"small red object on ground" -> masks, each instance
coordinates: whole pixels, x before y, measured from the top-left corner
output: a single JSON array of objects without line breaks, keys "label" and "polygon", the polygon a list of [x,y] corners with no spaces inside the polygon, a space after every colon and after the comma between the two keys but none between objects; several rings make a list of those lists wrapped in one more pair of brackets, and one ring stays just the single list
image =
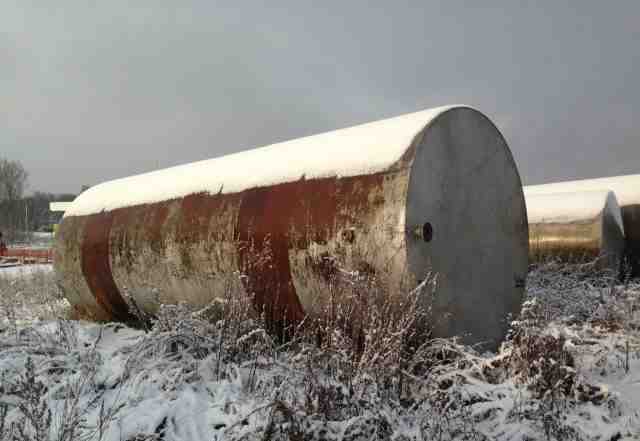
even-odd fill
[{"label": "small red object on ground", "polygon": [[19,248],[8,248],[5,246],[0,245],[0,257],[5,258],[17,258],[21,263],[25,264],[48,263],[52,263],[53,259],[53,249],[41,249]]}]

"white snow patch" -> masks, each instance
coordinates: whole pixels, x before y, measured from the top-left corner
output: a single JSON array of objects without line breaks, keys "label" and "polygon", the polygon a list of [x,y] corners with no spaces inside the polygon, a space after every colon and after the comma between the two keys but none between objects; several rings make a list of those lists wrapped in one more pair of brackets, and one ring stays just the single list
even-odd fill
[{"label": "white snow patch", "polygon": [[53,239],[54,235],[53,233],[49,232],[33,232],[29,234],[32,234],[35,239],[42,240],[49,240]]},{"label": "white snow patch", "polygon": [[247,189],[295,181],[304,178],[348,177],[383,171],[398,161],[424,129],[440,115],[452,109],[465,106],[444,106],[366,124],[275,144],[256,149],[107,182],[93,187],[78,196],[65,213],[65,217],[87,215],[119,208],[169,200],[197,193],[223,194],[240,192]]},{"label": "white snow patch", "polygon": [[6,267],[0,267],[0,278],[11,279],[21,278],[35,274],[42,274],[51,273],[53,270],[53,264],[35,264],[33,265],[22,265]]}]

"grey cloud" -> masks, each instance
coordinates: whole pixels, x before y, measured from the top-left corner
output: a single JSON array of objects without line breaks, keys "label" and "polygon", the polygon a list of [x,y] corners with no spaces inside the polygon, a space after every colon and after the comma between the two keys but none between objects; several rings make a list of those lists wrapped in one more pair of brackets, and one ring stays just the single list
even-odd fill
[{"label": "grey cloud", "polygon": [[93,4],[72,0],[54,3],[20,1],[3,8],[0,18],[0,62],[11,69],[0,69],[0,154],[22,161],[30,172],[32,190],[77,191],[81,185],[214,156],[447,103],[469,103],[493,117],[509,141],[524,179],[528,183],[604,175],[640,172],[640,149],[637,122],[640,111],[640,58],[637,45],[640,3],[632,1],[609,4],[595,1],[561,4],[557,2],[485,2],[482,7],[454,1],[342,2],[283,1],[273,2],[201,1],[177,3],[166,1],[128,2],[117,0]]}]

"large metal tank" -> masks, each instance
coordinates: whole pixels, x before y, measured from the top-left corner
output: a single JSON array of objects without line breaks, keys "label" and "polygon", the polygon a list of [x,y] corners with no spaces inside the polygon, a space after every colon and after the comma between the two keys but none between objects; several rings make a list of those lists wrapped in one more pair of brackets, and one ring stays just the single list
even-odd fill
[{"label": "large metal tank", "polygon": [[561,182],[529,186],[525,187],[526,195],[567,192],[602,191],[610,190],[614,192],[621,209],[625,235],[626,256],[630,265],[631,275],[640,276],[640,175],[626,175],[620,176]]},{"label": "large metal tank", "polygon": [[613,192],[609,191],[599,191],[564,193],[529,194],[525,186],[525,197],[529,227],[529,251],[530,261],[543,261],[551,256],[573,261],[595,260],[598,266],[617,272],[620,268],[624,251],[624,230],[620,207]]},{"label": "large metal tank", "polygon": [[130,316],[122,294],[130,295],[142,310],[153,314],[160,304],[182,302],[203,306],[224,292],[230,277],[242,276],[246,290],[271,322],[297,322],[306,314],[320,312],[334,294],[337,275],[352,271],[390,280],[389,295],[414,287],[430,273],[438,273],[438,288],[432,308],[436,336],[464,335],[465,341],[496,346],[506,332],[508,316],[519,312],[527,269],[528,233],[525,205],[519,175],[506,141],[487,117],[470,107],[453,106],[433,109],[208,160],[108,182],[91,188],[79,196],[66,212],[59,231],[55,259],[56,272],[65,295],[76,308],[98,319],[126,319]]}]

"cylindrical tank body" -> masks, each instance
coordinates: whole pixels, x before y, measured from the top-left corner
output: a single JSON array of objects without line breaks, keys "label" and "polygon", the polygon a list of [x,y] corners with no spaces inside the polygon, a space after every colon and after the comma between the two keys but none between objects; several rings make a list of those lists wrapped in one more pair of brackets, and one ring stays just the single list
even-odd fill
[{"label": "cylindrical tank body", "polygon": [[620,208],[613,192],[607,191],[537,194],[528,194],[525,186],[525,197],[529,227],[529,251],[530,261],[541,261],[549,257],[558,257],[573,261],[596,260],[600,267],[618,271],[621,263],[624,251],[624,230]]},{"label": "cylindrical tank body", "polygon": [[72,305],[98,319],[126,319],[129,314],[122,294],[130,295],[140,309],[153,314],[161,303],[185,302],[204,306],[222,293],[230,277],[242,274],[245,289],[260,310],[266,310],[271,320],[296,322],[306,314],[319,311],[335,290],[336,275],[355,270],[392,280],[390,294],[412,288],[430,274],[438,274],[438,288],[432,306],[434,334],[441,336],[462,335],[465,341],[497,345],[507,329],[507,316],[520,310],[528,260],[528,227],[520,177],[505,140],[486,116],[467,106],[450,106],[420,112],[101,184],[82,193],[65,213],[56,244],[55,265],[61,287]]},{"label": "cylindrical tank body", "polygon": [[620,176],[581,180],[526,186],[525,191],[526,195],[567,192],[602,191],[612,190],[615,195],[622,212],[625,237],[625,253],[630,265],[631,275],[640,276],[640,175],[625,175]]}]

